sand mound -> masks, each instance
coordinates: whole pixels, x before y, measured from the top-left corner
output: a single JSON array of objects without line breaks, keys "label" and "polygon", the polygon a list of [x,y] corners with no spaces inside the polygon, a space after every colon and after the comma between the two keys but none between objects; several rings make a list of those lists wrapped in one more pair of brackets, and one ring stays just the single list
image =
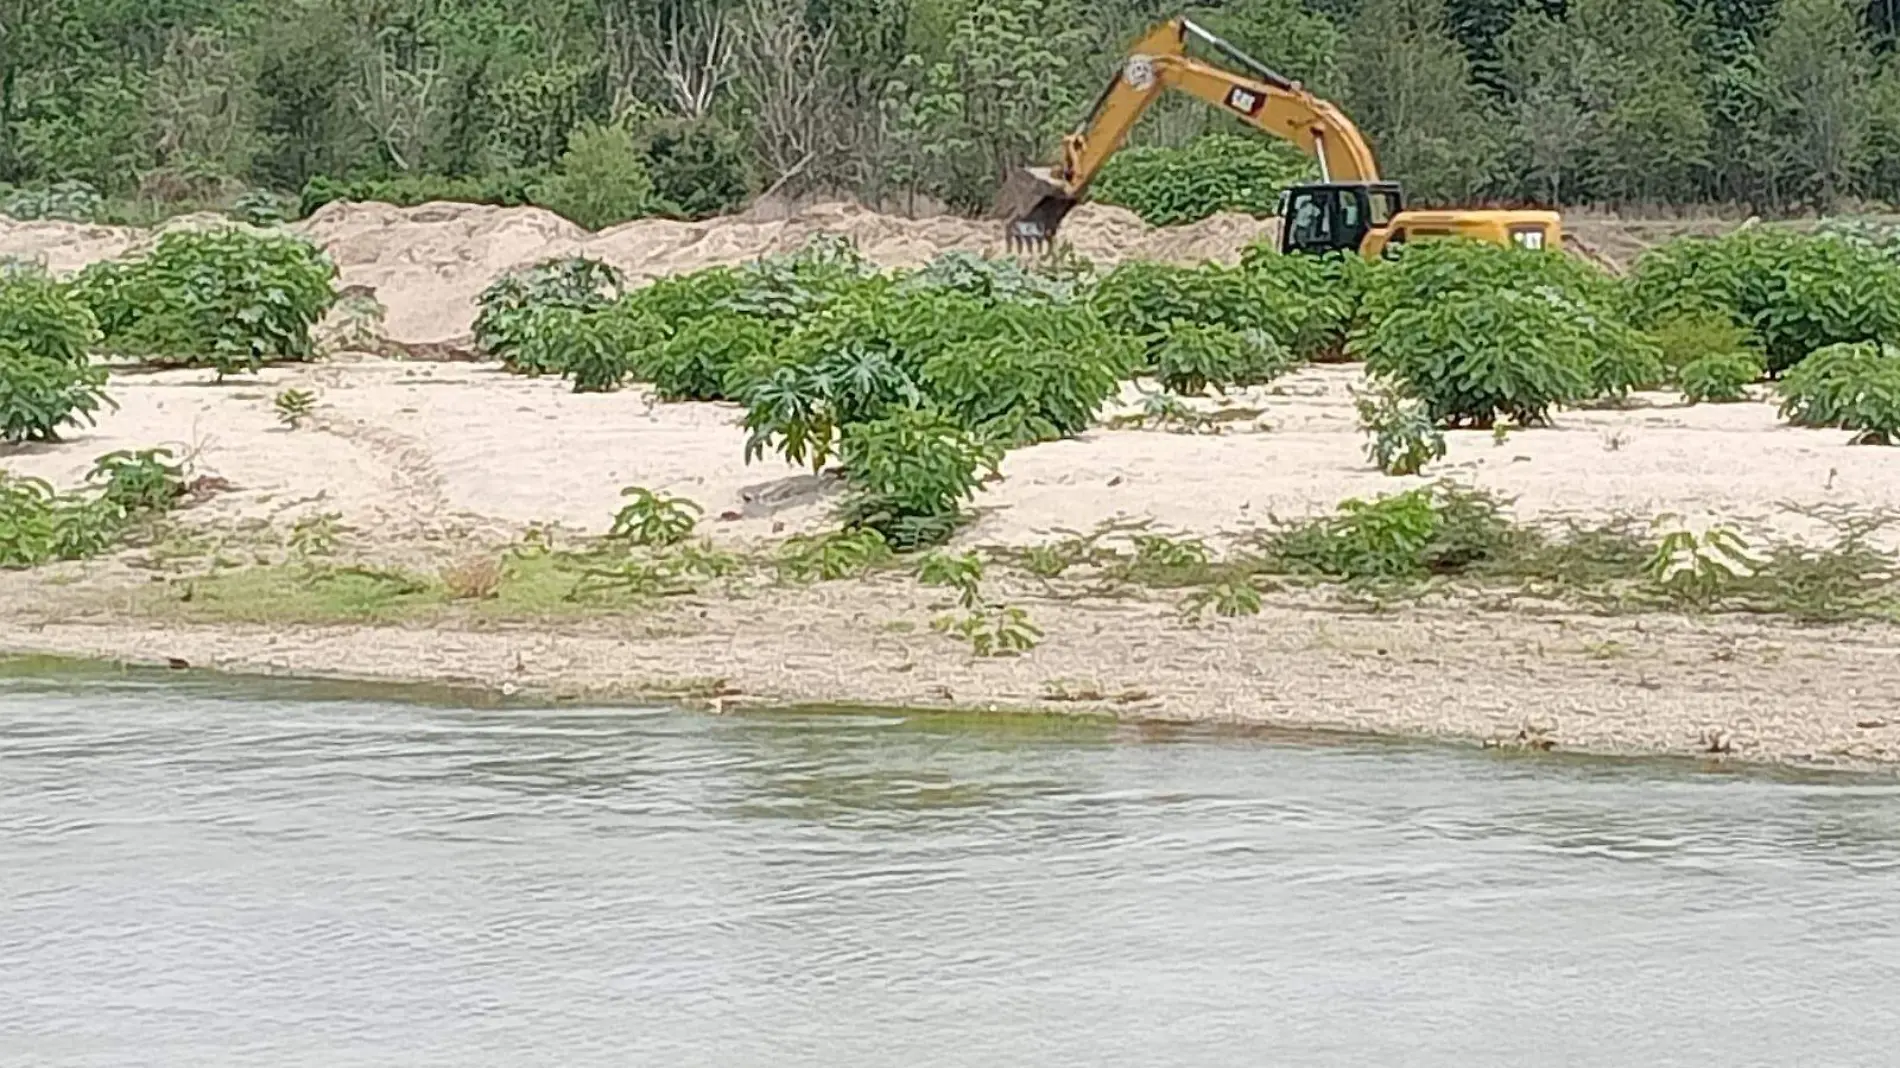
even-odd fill
[{"label": "sand mound", "polygon": [[[885,214],[849,202],[822,203],[776,218],[760,212],[699,221],[641,220],[593,234],[546,210],[439,202],[401,209],[384,204],[335,202],[291,228],[323,247],[339,267],[341,285],[370,288],[386,308],[385,329],[390,340],[406,346],[465,345],[476,313],[476,297],[495,277],[550,257],[579,254],[608,261],[637,281],[796,250],[817,234],[837,234],[852,240],[869,259],[886,268],[916,267],[951,249],[998,256],[1004,252],[1000,222],[943,215],[917,218]],[[1247,244],[1271,232],[1272,221],[1224,214],[1188,226],[1155,229],[1124,209],[1084,203],[1066,221],[1062,236],[1087,258],[1105,266],[1127,259],[1234,262]],[[157,231],[56,222],[17,222],[0,217],[0,256],[34,260],[59,274],[136,250],[165,230],[227,222],[219,215],[175,218]]]}]

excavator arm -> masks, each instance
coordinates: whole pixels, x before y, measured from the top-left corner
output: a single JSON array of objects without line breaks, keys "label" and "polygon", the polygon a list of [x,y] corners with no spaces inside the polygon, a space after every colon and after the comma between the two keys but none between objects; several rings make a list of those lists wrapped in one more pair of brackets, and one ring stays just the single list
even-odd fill
[{"label": "excavator arm", "polygon": [[[1047,242],[1108,159],[1119,149],[1139,118],[1165,90],[1178,90],[1199,98],[1264,131],[1291,142],[1318,160],[1324,181],[1379,181],[1372,149],[1351,121],[1334,105],[1307,92],[1299,83],[1281,76],[1186,18],[1177,18],[1154,28],[1132,47],[1121,68],[1097,100],[1086,120],[1063,140],[1060,159],[1053,167],[1027,169],[1012,177],[998,197],[998,213],[1009,219],[1011,244],[1037,244]],[[1191,38],[1211,47],[1248,72],[1236,73],[1186,55]]]}]

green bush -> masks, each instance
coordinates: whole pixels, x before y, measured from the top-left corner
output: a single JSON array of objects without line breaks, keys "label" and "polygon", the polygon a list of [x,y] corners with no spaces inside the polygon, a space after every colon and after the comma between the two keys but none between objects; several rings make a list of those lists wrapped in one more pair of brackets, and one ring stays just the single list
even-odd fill
[{"label": "green bush", "polygon": [[688,320],[678,326],[672,336],[647,348],[636,360],[635,375],[653,383],[657,396],[666,401],[712,401],[726,398],[726,384],[738,368],[756,365],[771,358],[778,337],[767,323],[741,314],[729,312]]},{"label": "green bush", "polygon": [[[539,361],[559,365],[561,374],[572,381],[575,393],[608,392],[618,389],[625,380],[638,374],[642,356],[664,340],[665,329],[651,317],[625,304],[616,304],[592,313],[571,309],[558,309],[566,318],[543,321],[544,328],[523,354]],[[543,345],[558,346],[558,350],[542,357]]]},{"label": "green bush", "polygon": [[535,202],[590,230],[599,230],[654,213],[656,205],[653,182],[645,159],[631,133],[621,126],[588,124],[574,131],[556,172],[545,180],[535,193]]},{"label": "green bush", "polygon": [[266,361],[308,361],[317,354],[312,329],[335,301],[335,268],[320,250],[300,238],[231,228],[174,231],[163,234],[152,250],[128,259],[95,263],[79,273],[72,285],[73,295],[90,309],[103,333],[103,346],[106,352],[173,366],[213,366],[219,375],[254,370]]},{"label": "green bush", "polygon": [[743,205],[751,190],[745,150],[739,137],[714,119],[708,118],[697,120],[673,120],[661,122],[649,133],[644,157],[654,198],[669,213],[695,219],[732,211]]},{"label": "green bush", "polygon": [[406,207],[441,201],[512,207],[535,203],[534,191],[545,175],[536,171],[519,171],[457,177],[423,174],[403,174],[377,178],[339,179],[321,175],[310,178],[303,186],[298,199],[298,218],[307,217],[326,204],[335,201],[374,202]]},{"label": "green bush", "polygon": [[1067,303],[1075,299],[1080,289],[1078,278],[1057,276],[1026,268],[1014,259],[993,259],[963,250],[954,250],[940,254],[923,267],[905,276],[898,287],[908,291],[922,288],[950,290],[988,302]]},{"label": "green bush", "polygon": [[48,276],[36,270],[0,270],[0,441],[54,440],[60,427],[92,422],[93,414],[108,401],[104,389],[106,370],[91,365],[88,349],[99,339],[93,315]]},{"label": "green bush", "polygon": [[1359,319],[1347,351],[1366,360],[1369,373],[1386,378],[1425,403],[1435,421],[1454,426],[1489,426],[1500,414],[1522,425],[1546,421],[1550,408],[1655,385],[1665,377],[1657,348],[1618,315],[1619,293],[1612,279],[1559,253],[1501,247],[1461,239],[1411,245],[1367,275]]},{"label": "green bush", "polygon": [[1273,292],[1274,302],[1289,324],[1289,333],[1280,337],[1301,360],[1334,361],[1344,357],[1349,332],[1359,312],[1361,297],[1373,266],[1355,252],[1342,252],[1321,256],[1280,253],[1271,243],[1252,244],[1243,254],[1241,268]]},{"label": "green bush", "polygon": [[1735,402],[1747,399],[1747,386],[1759,380],[1765,371],[1759,356],[1743,351],[1702,355],[1681,366],[1676,373],[1676,382],[1686,401],[1692,404],[1710,402]]},{"label": "green bush", "polygon": [[1116,267],[1095,286],[1089,301],[1110,329],[1144,339],[1151,351],[1160,347],[1176,323],[1226,327],[1235,331],[1263,330],[1283,344],[1291,344],[1298,335],[1304,309],[1282,287],[1270,282],[1258,271],[1210,265],[1189,268],[1142,261],[1128,261]]},{"label": "green bush", "polygon": [[912,349],[910,359],[920,359],[918,383],[931,401],[981,437],[1011,446],[1066,437],[1085,430],[1106,401],[1117,393],[1120,381],[1141,364],[1141,346],[1137,340],[1112,333],[1085,307],[1001,302],[985,307],[969,298],[946,298],[927,305],[935,334]]},{"label": "green bush", "polygon": [[1855,443],[1891,444],[1900,430],[1900,347],[1873,343],[1832,345],[1817,351],[1789,371],[1780,382],[1781,414],[1797,426],[1836,427],[1860,432]]},{"label": "green bush", "polygon": [[1778,375],[1817,349],[1836,343],[1900,339],[1900,265],[1877,249],[1838,237],[1805,235],[1779,228],[1752,227],[1718,238],[1682,238],[1646,251],[1633,266],[1628,283],[1629,303],[1637,325],[1654,328],[1679,319],[1718,314],[1759,338],[1769,371]]},{"label": "green bush", "polygon": [[1427,464],[1443,458],[1447,450],[1446,441],[1423,404],[1388,386],[1355,396],[1355,406],[1361,427],[1370,435],[1367,456],[1382,473],[1395,476],[1416,475]]},{"label": "green bush", "polygon": [[1176,323],[1153,355],[1153,368],[1156,379],[1170,392],[1191,396],[1203,394],[1209,386],[1223,393],[1229,388],[1265,383],[1293,368],[1297,364],[1271,335],[1260,329],[1237,330],[1226,327]]},{"label": "green bush", "polygon": [[1239,212],[1267,218],[1277,213],[1280,194],[1287,186],[1312,179],[1315,172],[1312,160],[1289,145],[1263,137],[1216,133],[1205,135],[1181,148],[1149,147],[1126,148],[1109,160],[1090,187],[1094,200],[1129,208],[1151,225],[1173,225],[1196,221],[1221,212]]},{"label": "green bush", "polygon": [[613,303],[622,280],[618,271],[603,262],[582,257],[566,257],[540,262],[525,270],[507,274],[490,284],[478,298],[478,315],[472,328],[477,344],[484,352],[499,359],[508,370],[532,374],[559,373],[565,365],[558,362],[558,349],[541,343],[555,332],[579,320],[568,312],[583,314],[598,311]]},{"label": "green bush", "polygon": [[55,183],[42,189],[11,190],[0,185],[0,214],[24,221],[48,219],[78,222],[97,222],[104,212],[104,201],[98,189],[86,181],[68,180]]},{"label": "green bush", "polygon": [[1522,426],[1545,422],[1551,407],[1579,402],[1593,395],[1591,353],[1594,347],[1585,325],[1565,306],[1551,298],[1506,290],[1483,296],[1460,295],[1387,313],[1370,332],[1354,336],[1354,350],[1366,360],[1367,370],[1422,401],[1434,422],[1451,426],[1490,426],[1500,415]]},{"label": "green bush", "polygon": [[928,409],[904,409],[870,422],[848,425],[843,430],[840,453],[849,491],[840,514],[848,528],[876,530],[893,549],[905,551],[946,541],[965,517],[961,507],[976,493],[983,469],[993,470],[1001,455],[995,447],[977,440],[958,420]]},{"label": "green bush", "polygon": [[792,253],[763,257],[737,269],[735,290],[719,302],[721,307],[793,326],[808,315],[842,297],[864,290],[888,288],[891,280],[879,274],[848,239],[834,235],[817,234]]},{"label": "green bush", "polygon": [[1335,515],[1285,525],[1269,534],[1264,546],[1267,564],[1289,571],[1351,581],[1401,580],[1467,571],[1485,562],[1502,558],[1521,534],[1505,516],[1498,501],[1484,493],[1444,483],[1370,500],[1354,499],[1343,502]]},{"label": "green bush", "polygon": [[1673,375],[1689,364],[1707,357],[1756,352],[1754,340],[1746,329],[1736,324],[1728,314],[1717,312],[1686,313],[1650,328],[1649,335],[1656,345],[1665,370]]},{"label": "green bush", "polygon": [[184,493],[182,472],[165,449],[121,452],[100,457],[87,478],[88,488],[75,493],[59,493],[43,480],[16,477],[0,470],[0,568],[25,568],[56,560],[82,559],[103,553],[118,544],[140,521],[170,509]]}]

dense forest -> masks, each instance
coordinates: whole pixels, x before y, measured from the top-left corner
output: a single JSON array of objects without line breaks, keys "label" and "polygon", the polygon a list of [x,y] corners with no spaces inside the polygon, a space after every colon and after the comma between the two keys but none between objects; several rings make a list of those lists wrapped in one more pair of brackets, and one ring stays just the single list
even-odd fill
[{"label": "dense forest", "polygon": [[[983,209],[1007,169],[1048,155],[1058,135],[1077,121],[1138,30],[1183,9],[1145,0],[0,0],[0,192],[49,214],[58,199],[155,206],[227,202],[268,191],[313,203],[348,190],[549,204],[592,226],[645,213],[701,215],[730,209],[762,191],[847,193],[873,201]],[[1415,199],[1657,207],[1717,203],[1777,212],[1900,199],[1900,62],[1893,50],[1900,0],[1226,0],[1185,10],[1262,60],[1343,103]],[[1232,124],[1191,100],[1157,105],[1138,135],[1148,145],[1187,146]]]}]

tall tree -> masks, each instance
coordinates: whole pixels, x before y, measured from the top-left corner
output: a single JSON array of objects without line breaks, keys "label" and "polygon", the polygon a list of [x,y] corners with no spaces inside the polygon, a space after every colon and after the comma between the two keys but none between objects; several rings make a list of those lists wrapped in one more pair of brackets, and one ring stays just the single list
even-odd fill
[{"label": "tall tree", "polygon": [[1762,61],[1771,96],[1771,117],[1783,154],[1786,190],[1817,207],[1828,208],[1855,190],[1855,168],[1866,133],[1871,59],[1870,47],[1860,34],[1860,13],[1849,0],[1782,0],[1775,26],[1762,44]]},{"label": "tall tree", "polygon": [[1470,80],[1468,62],[1461,47],[1446,33],[1445,0],[1364,0],[1341,62],[1348,89],[1349,113],[1374,142],[1383,170],[1404,180],[1413,198],[1430,201],[1466,199],[1493,191],[1500,183],[1496,140],[1489,110]]}]

